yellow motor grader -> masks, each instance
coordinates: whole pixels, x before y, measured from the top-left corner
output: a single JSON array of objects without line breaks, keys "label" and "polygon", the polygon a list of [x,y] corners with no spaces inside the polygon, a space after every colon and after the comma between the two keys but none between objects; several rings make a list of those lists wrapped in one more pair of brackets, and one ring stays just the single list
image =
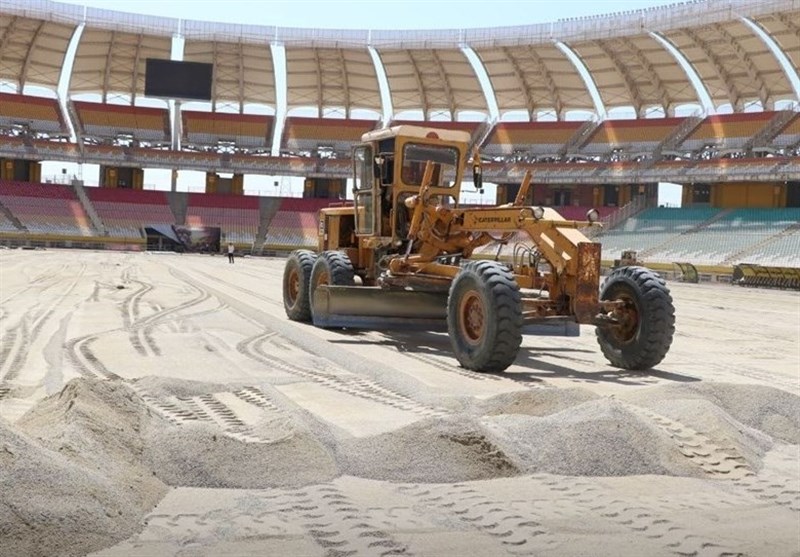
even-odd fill
[{"label": "yellow motor grader", "polygon": [[[646,268],[633,266],[615,269],[600,289],[602,248],[579,230],[596,222],[598,212],[591,210],[586,221],[568,221],[551,208],[523,205],[532,177],[527,172],[514,202],[493,207],[458,207],[463,173],[471,166],[475,187],[482,187],[482,168],[476,152],[469,162],[469,133],[404,125],[365,133],[353,152],[353,206],[324,208],[319,214],[319,251],[297,250],[288,257],[282,281],[285,312],[291,320],[309,322],[324,328],[386,329],[405,328],[448,331],[456,358],[465,369],[494,372],[505,370],[516,359],[523,333],[577,335],[580,324],[595,325],[601,350],[613,366],[641,371],[657,365],[669,350],[674,330],[674,306],[664,280]],[[500,261],[501,249],[511,250],[511,256]]]}]

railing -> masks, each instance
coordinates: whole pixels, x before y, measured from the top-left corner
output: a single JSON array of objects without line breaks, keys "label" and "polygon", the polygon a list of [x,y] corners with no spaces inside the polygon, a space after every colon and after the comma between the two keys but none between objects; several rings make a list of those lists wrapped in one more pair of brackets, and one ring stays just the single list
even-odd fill
[{"label": "railing", "polygon": [[469,147],[470,152],[477,147],[478,149],[482,146],[494,129],[497,122],[493,119],[492,119],[481,122],[477,129],[473,133]]},{"label": "railing", "polygon": [[749,151],[760,148],[767,148],[770,142],[788,122],[792,120],[798,113],[793,110],[780,110],[775,115],[761,131],[751,137],[743,146],[744,150]]},{"label": "railing", "polygon": [[635,196],[633,199],[618,210],[612,213],[600,221],[604,229],[612,229],[619,225],[622,222],[640,212],[646,208],[646,200],[644,196]]},{"label": "railing", "polygon": [[655,150],[654,160],[658,159],[666,151],[673,151],[692,133],[698,128],[705,118],[704,115],[696,115],[688,117],[669,135],[665,139]]},{"label": "railing", "polygon": [[592,119],[585,121],[565,145],[564,145],[559,154],[563,156],[578,150],[586,143],[593,133],[601,123],[600,121]]},{"label": "railing", "polygon": [[77,180],[73,180],[71,184],[76,193],[77,197],[94,227],[100,236],[107,236],[107,231],[102,221],[87,195],[81,181]]}]

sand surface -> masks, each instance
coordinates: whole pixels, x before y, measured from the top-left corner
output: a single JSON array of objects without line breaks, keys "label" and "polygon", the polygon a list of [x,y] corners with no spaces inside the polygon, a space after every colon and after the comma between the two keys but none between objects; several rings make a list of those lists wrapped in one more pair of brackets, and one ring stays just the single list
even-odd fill
[{"label": "sand surface", "polygon": [[525,337],[517,362],[503,374],[480,374],[459,368],[444,333],[324,331],[286,319],[280,294],[284,260],[243,258],[231,265],[221,256],[0,250],[0,556],[349,556],[353,555],[718,556],[800,556],[800,293],[718,285],[669,283],[676,307],[676,337],[667,357],[654,371],[631,373],[605,363],[590,326],[577,338]]}]

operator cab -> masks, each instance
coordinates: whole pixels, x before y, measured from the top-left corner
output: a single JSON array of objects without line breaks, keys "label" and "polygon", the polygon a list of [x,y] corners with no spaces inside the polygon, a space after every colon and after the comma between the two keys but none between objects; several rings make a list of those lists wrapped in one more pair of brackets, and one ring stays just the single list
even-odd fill
[{"label": "operator cab", "polygon": [[429,190],[432,202],[452,207],[457,205],[460,189],[460,182],[467,154],[464,148],[471,138],[467,132],[448,130],[433,130],[407,125],[365,133],[362,137],[362,144],[354,147],[354,191],[356,226],[356,234],[360,236],[377,236],[394,246],[399,246],[405,241],[410,221],[410,216],[404,202],[408,197],[419,193],[426,164],[430,161],[434,164],[432,181]]}]

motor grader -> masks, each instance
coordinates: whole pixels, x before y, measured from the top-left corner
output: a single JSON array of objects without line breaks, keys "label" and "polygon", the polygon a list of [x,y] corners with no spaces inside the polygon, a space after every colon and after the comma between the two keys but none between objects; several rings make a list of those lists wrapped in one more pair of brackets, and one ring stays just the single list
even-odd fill
[{"label": "motor grader", "polygon": [[[551,208],[523,205],[532,178],[526,173],[514,202],[498,206],[460,207],[458,203],[464,173],[471,166],[475,187],[482,187],[482,166],[477,152],[470,157],[467,132],[404,125],[365,133],[353,152],[353,206],[323,208],[319,214],[319,250],[295,250],[287,259],[283,279],[284,306],[288,318],[326,328],[447,330],[459,365],[471,370],[492,372],[503,371],[515,361],[524,333],[576,335],[580,324],[594,325],[601,350],[613,366],[640,371],[657,365],[669,350],[674,330],[674,306],[665,282],[647,268],[633,266],[614,269],[600,290],[602,248],[579,230],[596,222],[598,212],[590,210],[586,221],[567,221]],[[512,254],[501,259],[503,248]]]}]

